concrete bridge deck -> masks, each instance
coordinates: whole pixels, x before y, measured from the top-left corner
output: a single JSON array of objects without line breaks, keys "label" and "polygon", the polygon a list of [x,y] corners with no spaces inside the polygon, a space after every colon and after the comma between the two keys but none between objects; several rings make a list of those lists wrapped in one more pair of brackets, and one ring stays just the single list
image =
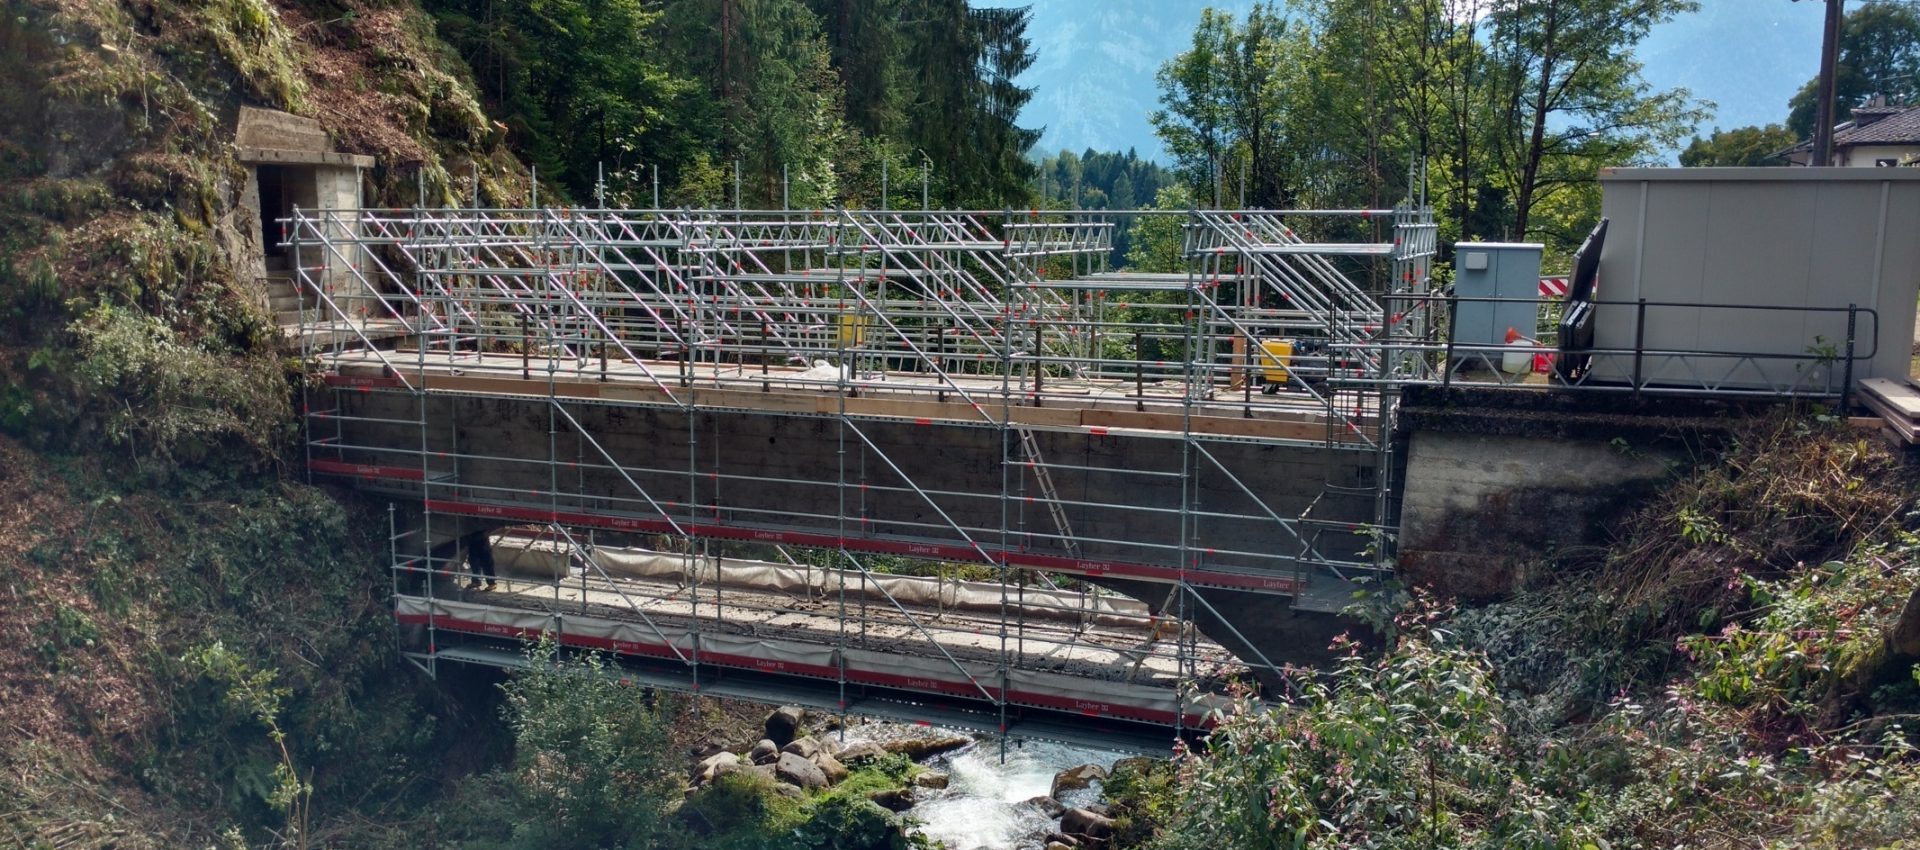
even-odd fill
[{"label": "concrete bridge deck", "polygon": [[[1412,202],[1392,210],[1183,212],[1188,275],[1109,273],[1112,224],[1084,217],[946,212],[428,210],[296,212],[287,229],[302,288],[323,314],[301,337],[318,375],[305,400],[309,470],[395,497],[396,616],[422,633],[416,659],[512,664],[512,643],[539,634],[624,655],[655,681],[702,691],[727,684],[763,694],[826,687],[840,711],[862,701],[996,715],[988,731],[1009,732],[1009,713],[1150,727],[1190,728],[1204,721],[1181,691],[1238,671],[1271,678],[1279,664],[1324,653],[1332,617],[1351,601],[1356,582],[1386,575],[1391,474],[1389,360],[1377,343],[1418,334],[1425,314],[1417,305],[1388,309],[1349,275],[1367,265],[1398,294],[1423,292],[1435,231],[1429,211]],[[965,614],[868,599],[854,611],[761,588],[717,588],[711,603],[651,582],[557,582],[465,597],[407,576],[451,542],[519,525],[551,534],[602,533],[662,548],[731,554],[803,546],[852,564],[893,559],[986,565],[1001,590],[1027,594],[1034,573],[1067,574],[1132,597],[1147,623],[1062,626],[1002,609]],[[1360,248],[1305,239],[1335,218],[1374,236]],[[396,345],[359,329],[374,319],[406,326]],[[1152,631],[1165,620],[1184,624],[1171,639]]]}]

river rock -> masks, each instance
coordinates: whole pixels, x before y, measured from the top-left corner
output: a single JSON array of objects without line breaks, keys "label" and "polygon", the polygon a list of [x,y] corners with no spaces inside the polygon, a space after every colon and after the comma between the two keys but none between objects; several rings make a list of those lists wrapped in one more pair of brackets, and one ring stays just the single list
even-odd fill
[{"label": "river rock", "polygon": [[913,738],[887,742],[883,747],[889,752],[904,755],[915,761],[920,761],[933,756],[962,748],[974,743],[972,738],[965,736],[939,736],[941,737]]},{"label": "river rock", "polygon": [[821,770],[829,784],[836,785],[846,779],[850,772],[848,768],[834,757],[823,751],[819,751],[809,760]]},{"label": "river rock", "polygon": [[689,754],[695,762],[703,761],[729,749],[725,744],[718,741],[709,739],[696,744],[689,748]]},{"label": "river rock", "polygon": [[914,784],[918,787],[937,790],[947,788],[951,777],[946,773],[935,771],[926,771],[914,777]]},{"label": "river rock", "polygon": [[1061,832],[1071,835],[1103,840],[1111,836],[1113,827],[1112,819],[1085,808],[1074,808],[1064,811],[1061,820]]},{"label": "river rock", "polygon": [[740,761],[718,764],[714,770],[710,781],[734,774],[743,774],[770,782],[774,779],[771,766],[753,765]]},{"label": "river rock", "polygon": [[1046,835],[1045,846],[1047,850],[1073,850],[1081,846],[1082,842],[1075,837],[1056,832]]},{"label": "river rock", "polygon": [[699,785],[711,782],[715,777],[722,766],[740,764],[740,757],[731,752],[723,751],[707,758],[698,763],[693,771],[694,777],[694,784]]},{"label": "river rock", "polygon": [[781,752],[796,754],[803,758],[811,760],[823,750],[819,742],[811,736],[803,736],[792,741],[781,747]]},{"label": "river rock", "polygon": [[855,767],[878,758],[887,752],[884,748],[874,742],[861,742],[849,746],[835,755],[844,764]]},{"label": "river rock", "polygon": [[798,737],[802,726],[804,714],[801,708],[790,706],[781,706],[768,715],[764,722],[766,737],[773,742],[776,747],[784,746]]},{"label": "river rock", "polygon": [[1109,774],[1104,767],[1094,764],[1084,764],[1079,766],[1060,771],[1053,778],[1050,791],[1050,796],[1057,798],[1064,792],[1089,788],[1093,782],[1105,780]]},{"label": "river rock", "polygon": [[820,767],[808,760],[792,753],[782,753],[773,765],[774,775],[778,780],[809,790],[817,790],[827,787],[829,783],[825,774]]},{"label": "river rock", "polygon": [[1141,756],[1118,759],[1114,764],[1108,776],[1119,774],[1124,770],[1142,776],[1152,773],[1163,760],[1150,757]]},{"label": "river rock", "polygon": [[1074,850],[1075,845],[1071,845],[1058,841],[1050,841],[1045,844],[1044,850]]},{"label": "river rock", "polygon": [[1061,803],[1050,796],[1037,796],[1025,801],[1023,805],[1034,808],[1042,812],[1047,818],[1056,818],[1061,816],[1066,809]]},{"label": "river rock", "polygon": [[773,763],[779,755],[779,748],[774,742],[768,739],[761,739],[748,752],[747,761],[760,765]]},{"label": "river rock", "polygon": [[911,808],[915,802],[911,788],[900,788],[898,789],[886,789],[872,792],[868,795],[868,799],[888,810],[896,813],[905,811]]}]

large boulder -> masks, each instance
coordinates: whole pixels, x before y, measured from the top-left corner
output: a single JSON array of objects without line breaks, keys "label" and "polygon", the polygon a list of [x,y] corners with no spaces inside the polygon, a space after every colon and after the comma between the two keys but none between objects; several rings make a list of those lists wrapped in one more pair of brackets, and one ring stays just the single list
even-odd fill
[{"label": "large boulder", "polygon": [[887,750],[880,745],[872,742],[861,742],[849,746],[837,753],[835,757],[848,766],[857,767],[874,760],[886,754]]},{"label": "large boulder", "polygon": [[1060,771],[1053,778],[1049,795],[1058,798],[1063,792],[1090,788],[1093,782],[1105,780],[1109,774],[1104,767],[1094,764],[1085,764]]},{"label": "large boulder", "polygon": [[735,774],[743,774],[771,782],[774,778],[772,766],[754,765],[739,761],[718,764],[713,772],[711,779],[716,780],[722,777]]},{"label": "large boulder", "polygon": [[782,753],[774,763],[773,770],[775,777],[781,781],[808,790],[816,790],[826,788],[829,784],[826,776],[820,767],[808,760],[792,753]]},{"label": "large boulder", "polygon": [[740,757],[731,752],[724,751],[705,758],[696,765],[692,772],[695,785],[701,785],[712,781],[718,774],[719,769],[723,766],[740,764]]},{"label": "large boulder", "polygon": [[939,736],[937,737],[914,738],[886,742],[883,747],[889,752],[904,755],[915,761],[920,761],[933,756],[962,748],[974,743],[972,738],[965,736]]},{"label": "large boulder", "polygon": [[898,789],[885,789],[869,793],[868,799],[888,810],[896,813],[905,811],[911,808],[915,802],[911,788],[900,788]]},{"label": "large boulder", "polygon": [[1078,838],[1062,833],[1055,832],[1047,835],[1045,839],[1047,849],[1060,848],[1064,850],[1072,850],[1082,846],[1083,842]]},{"label": "large boulder", "polygon": [[1066,808],[1059,802],[1050,796],[1037,796],[1024,801],[1023,805],[1037,810],[1050,819],[1062,816]]},{"label": "large boulder", "polygon": [[779,746],[769,739],[761,739],[748,752],[747,761],[756,764],[771,764],[776,760],[779,754]]},{"label": "large boulder", "polygon": [[1061,831],[1069,835],[1101,840],[1111,837],[1113,830],[1113,822],[1111,818],[1084,808],[1073,808],[1065,811],[1061,818]]},{"label": "large boulder", "polygon": [[836,785],[846,779],[850,773],[849,769],[834,757],[823,751],[819,751],[809,760],[822,771],[829,784]]},{"label": "large boulder", "polygon": [[768,715],[764,722],[766,738],[772,741],[776,747],[783,747],[799,736],[803,723],[803,710],[797,707],[781,706]]},{"label": "large boulder", "polygon": [[949,774],[930,770],[921,773],[914,777],[914,784],[918,787],[937,790],[947,788],[950,780]]},{"label": "large boulder", "polygon": [[793,740],[781,747],[781,752],[792,753],[810,760],[820,753],[823,749],[817,740],[811,736],[804,736]]},{"label": "large boulder", "polygon": [[1143,756],[1118,759],[1110,769],[1109,776],[1116,775],[1124,771],[1143,776],[1151,774],[1167,760]]}]

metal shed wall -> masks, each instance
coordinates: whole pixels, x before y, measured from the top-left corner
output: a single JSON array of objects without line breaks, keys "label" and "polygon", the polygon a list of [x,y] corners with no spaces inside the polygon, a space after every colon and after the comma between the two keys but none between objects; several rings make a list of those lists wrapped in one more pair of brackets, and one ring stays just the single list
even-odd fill
[{"label": "metal shed wall", "polygon": [[[1855,342],[1861,355],[1878,348],[1872,361],[1857,363],[1853,378],[1907,376],[1920,276],[1920,169],[1770,168],[1602,169],[1603,212],[1613,223],[1599,263],[1598,300],[1844,308],[1851,304],[1878,310],[1878,340],[1872,319],[1861,316]],[[1649,306],[1641,343],[1645,349],[1761,353],[1805,357],[1820,341],[1842,348],[1846,334],[1846,314]],[[1683,385],[1716,378],[1737,387],[1829,382],[1837,390],[1841,366],[1827,370],[1809,361],[1646,356],[1641,367],[1648,383]],[[1635,346],[1637,307],[1601,306],[1595,315],[1595,345],[1601,349],[1631,349]],[[1593,376],[1603,380],[1627,380],[1633,375],[1631,356],[1596,356]]]}]

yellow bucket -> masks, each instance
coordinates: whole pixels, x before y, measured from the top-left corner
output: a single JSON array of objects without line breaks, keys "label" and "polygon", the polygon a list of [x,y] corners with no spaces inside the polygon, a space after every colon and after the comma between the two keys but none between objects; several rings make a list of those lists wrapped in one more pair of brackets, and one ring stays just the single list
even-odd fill
[{"label": "yellow bucket", "polygon": [[1264,339],[1259,341],[1261,352],[1259,365],[1263,377],[1266,382],[1274,384],[1288,383],[1290,375],[1286,367],[1290,365],[1293,348],[1292,341],[1284,339]]}]

